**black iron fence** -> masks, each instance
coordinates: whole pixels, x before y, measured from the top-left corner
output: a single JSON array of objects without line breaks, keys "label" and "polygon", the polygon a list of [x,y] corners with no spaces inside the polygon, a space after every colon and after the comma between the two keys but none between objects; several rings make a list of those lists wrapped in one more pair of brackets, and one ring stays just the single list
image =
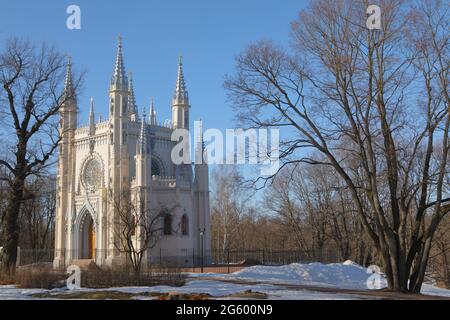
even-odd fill
[{"label": "black iron fence", "polygon": [[52,249],[26,249],[18,248],[17,257],[17,266],[21,266],[38,263],[48,263],[52,262],[55,256],[55,251]]},{"label": "black iron fence", "polygon": [[[293,263],[304,263],[315,262],[330,263],[339,262],[339,256],[337,251],[331,248],[314,252],[297,250],[270,250],[266,249],[250,250],[199,250],[191,248],[192,249],[152,249],[149,255],[144,257],[142,263],[143,266],[149,265],[154,268],[178,268],[186,272],[209,272],[228,273],[236,271],[248,266],[257,265],[270,265],[275,266]],[[86,262],[92,261],[101,265],[111,263],[111,258],[128,268],[132,268],[134,264],[130,261],[128,252],[119,252],[116,250],[96,250],[88,256],[81,256],[78,251],[45,249],[41,250],[27,249],[19,249],[18,254],[17,266],[21,266],[40,263],[52,263],[56,255],[61,260],[61,264],[65,266],[70,264],[75,260],[82,260]]]}]

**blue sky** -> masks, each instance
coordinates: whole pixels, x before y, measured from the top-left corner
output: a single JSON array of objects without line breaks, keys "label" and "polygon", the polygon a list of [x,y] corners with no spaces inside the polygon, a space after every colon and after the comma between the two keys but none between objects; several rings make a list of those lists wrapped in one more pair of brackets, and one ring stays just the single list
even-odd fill
[{"label": "blue sky", "polygon": [[[118,34],[122,35],[126,70],[133,72],[136,96],[140,110],[149,104],[150,97],[154,97],[159,122],[170,117],[170,103],[175,84],[178,54],[183,54],[186,81],[190,95],[191,109],[191,120],[202,118],[206,127],[234,128],[233,114],[222,87],[224,75],[233,71],[234,57],[250,43],[259,39],[268,38],[287,45],[289,40],[289,25],[306,1],[295,0],[227,0],[217,1],[213,0],[105,1],[58,0],[22,1],[0,1],[0,44],[8,37],[15,36],[27,38],[37,43],[44,41],[56,45],[59,50],[71,54],[76,68],[87,71],[84,89],[79,100],[80,113],[79,123],[86,123],[89,97],[94,97],[97,116],[100,111],[107,116],[108,87],[114,61]],[[81,30],[67,30],[66,25],[66,7],[76,3],[81,9]]]}]

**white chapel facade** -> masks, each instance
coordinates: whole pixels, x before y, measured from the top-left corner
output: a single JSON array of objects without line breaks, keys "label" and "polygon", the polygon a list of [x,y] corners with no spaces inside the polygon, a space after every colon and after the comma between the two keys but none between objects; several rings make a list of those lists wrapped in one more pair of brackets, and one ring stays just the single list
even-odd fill
[{"label": "white chapel facade", "polygon": [[[74,260],[89,259],[101,266],[115,266],[125,263],[126,255],[118,246],[120,233],[116,232],[114,226],[118,219],[115,205],[117,197],[126,190],[144,205],[148,214],[158,214],[158,210],[168,211],[156,223],[160,224],[158,241],[153,248],[146,250],[144,262],[154,262],[162,258],[177,258],[181,264],[192,264],[193,252],[198,253],[202,250],[207,252],[210,248],[210,222],[208,164],[188,164],[174,165],[171,159],[171,151],[176,142],[171,141],[172,131],[178,128],[189,129],[189,98],[184,78],[181,57],[179,63],[175,91],[172,102],[172,121],[167,121],[163,124],[157,122],[154,104],[151,102],[148,118],[145,111],[138,113],[131,75],[126,73],[122,52],[122,46],[120,38],[109,92],[109,118],[95,122],[94,102],[91,98],[88,126],[78,127],[77,121],[79,108],[73,87],[70,60],[67,66],[65,85],[65,94],[70,97],[62,107],[60,113],[61,140],[58,157],[57,206],[54,267],[61,268],[70,265]],[[140,245],[139,232],[136,232],[136,247]]]}]

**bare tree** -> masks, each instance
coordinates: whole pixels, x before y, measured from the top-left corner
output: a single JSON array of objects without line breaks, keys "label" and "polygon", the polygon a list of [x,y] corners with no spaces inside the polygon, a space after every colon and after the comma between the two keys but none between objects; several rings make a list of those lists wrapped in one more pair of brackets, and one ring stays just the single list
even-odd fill
[{"label": "bare tree", "polygon": [[358,255],[366,253],[359,250],[360,238],[358,230],[360,228],[351,199],[345,190],[345,186],[336,174],[331,169],[326,167],[291,165],[284,168],[275,178],[265,194],[265,203],[268,209],[278,215],[285,226],[288,233],[294,236],[298,248],[307,254],[309,259],[324,261],[329,252],[337,252],[341,260],[354,259],[365,263],[365,259]]},{"label": "bare tree", "polygon": [[20,221],[22,230],[19,243],[22,249],[32,249],[35,255],[34,260],[38,261],[43,253],[42,249],[51,249],[54,245],[54,225],[56,213],[56,182],[53,176],[48,177],[44,176],[34,180],[28,188],[29,192],[33,194],[32,198],[24,202],[21,211]]},{"label": "bare tree", "polygon": [[[29,177],[37,176],[50,164],[49,160],[59,144],[59,136],[56,118],[61,107],[65,101],[72,98],[69,94],[65,94],[63,89],[65,70],[65,64],[64,57],[53,48],[44,44],[37,48],[28,42],[14,39],[7,42],[0,56],[0,104],[2,135],[2,147],[4,151],[0,156],[0,172],[4,173],[0,178],[8,184],[6,206],[3,220],[1,266],[4,271],[10,274],[14,273],[20,229],[19,216],[23,202],[31,197],[26,188],[26,182]],[[76,90],[80,82],[78,79],[74,84]]]},{"label": "bare tree", "polygon": [[[438,226],[450,209],[450,200],[444,181],[448,180],[449,170],[448,166],[450,109],[448,80],[449,62],[448,4],[440,1],[423,1],[413,10],[415,19],[411,20],[411,9],[401,1],[381,1],[381,30],[369,30],[366,26],[367,1],[359,0],[336,1],[317,0],[299,14],[299,19],[292,24],[293,50],[289,52],[266,40],[252,45],[236,59],[236,74],[227,78],[225,86],[238,111],[238,118],[243,125],[254,128],[280,127],[290,133],[286,139],[280,142],[282,166],[300,162],[333,168],[345,184],[364,230],[381,259],[390,290],[419,292],[422,286],[432,241]],[[406,42],[408,33],[415,40]]]},{"label": "bare tree", "polygon": [[429,274],[429,278],[438,284],[450,289],[450,216],[446,216],[443,222],[439,227],[436,233],[435,240],[432,247],[430,255],[430,264],[431,266]]},{"label": "bare tree", "polygon": [[213,179],[214,183],[212,187],[213,194],[211,215],[213,227],[211,231],[213,240],[215,243],[215,248],[224,252],[231,249],[236,246],[239,242],[237,234],[239,231],[239,225],[241,217],[245,214],[247,208],[246,203],[248,199],[248,191],[242,183],[244,179],[235,168],[225,165],[217,168],[213,173]]},{"label": "bare tree", "polygon": [[[288,233],[294,236],[296,247],[306,252],[311,252],[311,243],[309,240],[311,236],[306,224],[307,214],[305,209],[298,198],[299,194],[294,191],[299,191],[299,186],[297,183],[302,178],[300,172],[294,169],[290,168],[290,170],[284,170],[279,174],[265,194],[265,205],[269,211],[275,212],[280,218]],[[294,189],[291,185],[295,185]]]},{"label": "bare tree", "polygon": [[[142,267],[142,263],[146,253],[157,245],[164,230],[164,226],[163,222],[166,215],[172,215],[177,205],[170,208],[161,205],[156,207],[150,208],[146,206],[144,201],[140,201],[132,191],[125,189],[114,203],[114,208],[117,214],[117,218],[114,223],[115,237],[119,240],[114,243],[116,248],[119,252],[124,253],[131,264],[132,269],[135,275],[139,277]],[[177,229],[172,227],[171,232],[177,232]]]}]

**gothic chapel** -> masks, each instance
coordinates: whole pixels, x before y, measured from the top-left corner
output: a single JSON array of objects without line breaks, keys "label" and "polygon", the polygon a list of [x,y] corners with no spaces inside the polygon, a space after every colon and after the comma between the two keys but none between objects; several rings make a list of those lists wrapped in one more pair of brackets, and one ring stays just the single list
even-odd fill
[{"label": "gothic chapel", "polygon": [[[60,127],[62,139],[58,156],[57,205],[54,268],[62,268],[71,264],[76,260],[94,261],[98,265],[116,266],[125,263],[126,255],[118,246],[120,233],[115,232],[114,223],[117,216],[114,200],[126,189],[146,207],[148,214],[154,214],[159,210],[168,210],[161,216],[158,241],[153,248],[146,248],[145,261],[150,263],[162,258],[177,259],[180,264],[192,264],[193,252],[210,249],[210,222],[208,164],[190,164],[174,165],[171,159],[171,150],[175,143],[171,139],[172,131],[178,128],[189,129],[189,98],[184,79],[182,62],[180,57],[175,91],[172,102],[172,122],[158,123],[153,101],[150,105],[148,120],[145,111],[139,116],[135,98],[131,74],[126,74],[122,51],[122,43],[119,39],[114,69],[109,88],[109,118],[95,122],[94,102],[91,98],[88,125],[79,127],[77,121],[78,106],[73,87],[70,61],[68,62],[65,83],[65,93],[70,97],[60,110]],[[139,232],[135,232],[136,247],[140,245]]]}]

